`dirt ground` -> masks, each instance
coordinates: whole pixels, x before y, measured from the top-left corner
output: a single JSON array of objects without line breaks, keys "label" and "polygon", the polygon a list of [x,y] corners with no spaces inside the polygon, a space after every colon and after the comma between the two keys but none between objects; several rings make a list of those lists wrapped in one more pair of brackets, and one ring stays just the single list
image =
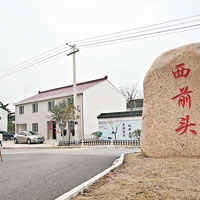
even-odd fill
[{"label": "dirt ground", "polygon": [[141,154],[130,154],[125,156],[125,160],[123,165],[113,171],[104,177],[84,191],[84,193],[80,194],[72,200],[130,200],[134,199],[139,200],[174,200],[172,199],[181,200],[200,200],[200,158],[185,158],[181,157],[165,158],[149,158],[141,156]]}]

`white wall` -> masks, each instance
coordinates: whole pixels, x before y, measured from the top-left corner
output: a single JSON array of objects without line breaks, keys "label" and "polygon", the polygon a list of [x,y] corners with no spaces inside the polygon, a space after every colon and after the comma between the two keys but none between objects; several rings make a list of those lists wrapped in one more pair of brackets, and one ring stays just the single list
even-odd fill
[{"label": "white wall", "polygon": [[85,139],[91,137],[91,133],[99,130],[97,117],[100,113],[109,112],[115,112],[126,111],[126,101],[125,97],[121,94],[119,90],[112,85],[108,80],[106,80],[90,88],[84,92],[83,97],[83,105],[84,111],[83,109],[84,123],[84,135]]},{"label": "white wall", "polygon": [[8,123],[8,112],[0,108],[0,131],[7,131]]},{"label": "white wall", "polygon": [[[32,111],[32,103],[24,104],[24,114],[19,114],[19,106],[22,106],[20,105],[16,105],[15,107],[15,111],[16,117],[15,115],[16,132],[18,131],[17,128],[17,124],[26,124],[27,126],[27,131],[31,131],[32,129],[32,123],[38,123],[38,133],[45,137],[46,141],[48,139],[48,135],[47,133],[48,131],[47,126],[47,122],[50,121],[50,113],[48,110],[48,100],[46,100],[44,101],[35,102],[33,103],[38,103],[38,112],[34,113]],[[82,130],[82,94],[81,94],[77,96],[77,102],[80,107],[81,112],[80,113],[80,118],[78,121],[79,126],[78,127],[78,133],[80,136],[83,131]],[[67,97],[63,97],[63,98],[54,99],[50,99],[49,101],[54,101],[54,105],[59,102],[64,98],[68,98]]]},{"label": "white wall", "polygon": [[131,140],[135,138],[131,138],[128,136],[136,130],[136,129],[140,129],[141,131],[142,117],[123,117],[121,118],[106,118],[100,119],[98,120],[99,124],[99,131],[102,132],[102,137],[101,135],[100,139],[105,139],[105,140],[110,138],[115,139],[115,137],[112,133],[113,130],[112,127],[116,130],[116,126],[118,128],[116,136],[117,140]]}]

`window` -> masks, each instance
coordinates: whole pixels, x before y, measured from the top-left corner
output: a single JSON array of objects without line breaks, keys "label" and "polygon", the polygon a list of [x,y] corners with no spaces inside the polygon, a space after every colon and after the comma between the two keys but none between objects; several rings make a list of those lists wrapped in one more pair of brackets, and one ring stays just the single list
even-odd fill
[{"label": "window", "polygon": [[34,132],[38,132],[38,123],[32,123],[32,131]]},{"label": "window", "polygon": [[25,133],[24,132],[20,132],[20,133],[17,134],[19,135],[25,135]]},{"label": "window", "polygon": [[52,111],[54,108],[54,101],[49,101],[48,104],[48,111]]},{"label": "window", "polygon": [[38,112],[38,104],[36,103],[34,104],[32,104],[32,111],[33,113]]},{"label": "window", "polygon": [[19,106],[19,114],[24,114],[24,106]]},{"label": "window", "polygon": [[70,105],[74,103],[73,101],[73,97],[69,97],[68,99],[67,97],[67,104]]}]

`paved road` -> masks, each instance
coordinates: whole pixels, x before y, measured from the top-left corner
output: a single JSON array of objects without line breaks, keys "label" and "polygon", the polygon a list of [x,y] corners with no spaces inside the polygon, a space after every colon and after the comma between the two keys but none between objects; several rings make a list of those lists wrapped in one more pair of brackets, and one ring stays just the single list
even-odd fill
[{"label": "paved road", "polygon": [[32,150],[25,149],[19,150],[10,149],[2,151],[4,161],[0,163],[0,199],[3,200],[44,200],[52,200],[56,198],[80,184],[84,182],[111,166],[113,162],[121,153],[138,151],[133,149],[122,149],[109,148],[105,149],[50,149],[42,150],[38,149]]}]

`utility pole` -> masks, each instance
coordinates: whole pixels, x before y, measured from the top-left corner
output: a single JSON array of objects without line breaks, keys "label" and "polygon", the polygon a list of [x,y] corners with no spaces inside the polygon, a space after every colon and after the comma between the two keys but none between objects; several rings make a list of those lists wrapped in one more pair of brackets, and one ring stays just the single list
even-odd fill
[{"label": "utility pole", "polygon": [[[74,106],[77,110],[77,93],[76,78],[76,63],[75,52],[76,54],[79,50],[74,46],[76,45],[70,45],[66,43],[66,45],[71,46],[72,48],[72,52],[66,55],[68,56],[73,54],[73,100]],[[77,128],[78,124],[75,123],[74,125],[75,133],[75,141],[78,141],[79,139],[78,133],[77,132]],[[76,111],[75,115],[75,117],[77,113]]]},{"label": "utility pole", "polygon": [[73,45],[73,90],[74,104],[75,108],[77,108],[77,93],[76,78],[76,66],[75,51],[75,45]]}]

